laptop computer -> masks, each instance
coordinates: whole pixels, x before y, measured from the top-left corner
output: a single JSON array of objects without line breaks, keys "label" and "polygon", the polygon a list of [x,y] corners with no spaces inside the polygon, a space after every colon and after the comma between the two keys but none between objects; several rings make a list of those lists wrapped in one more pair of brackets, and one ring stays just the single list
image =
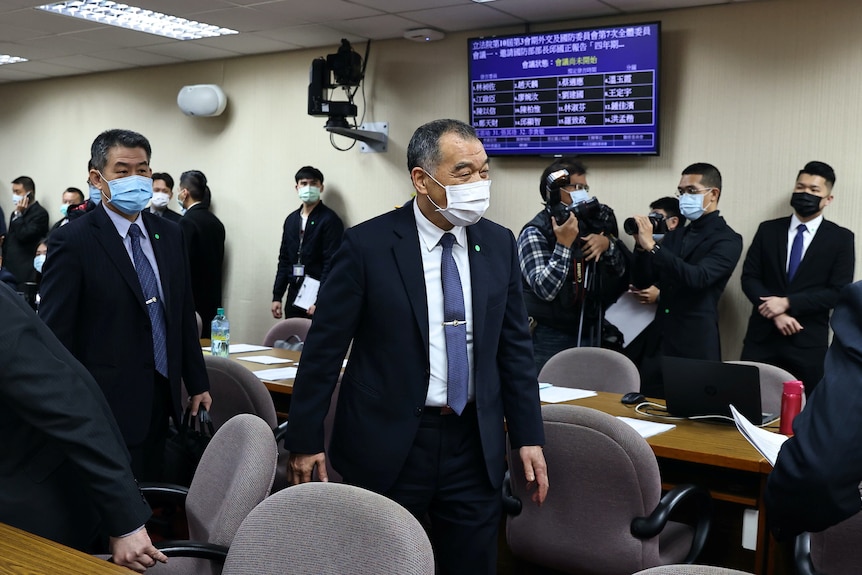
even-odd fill
[{"label": "laptop computer", "polygon": [[717,361],[672,357],[663,357],[662,363],[664,386],[667,410],[672,415],[681,417],[704,416],[724,416],[732,418],[729,405],[733,404],[737,410],[754,424],[764,425],[778,418],[779,414],[762,414],[759,369],[755,366],[734,364]]}]

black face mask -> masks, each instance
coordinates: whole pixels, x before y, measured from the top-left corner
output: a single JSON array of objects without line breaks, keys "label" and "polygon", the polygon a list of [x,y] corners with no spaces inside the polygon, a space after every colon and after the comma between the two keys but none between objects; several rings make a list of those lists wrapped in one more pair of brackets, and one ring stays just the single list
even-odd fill
[{"label": "black face mask", "polygon": [[808,217],[813,215],[820,211],[820,203],[823,198],[804,192],[792,193],[790,204],[800,217]]}]

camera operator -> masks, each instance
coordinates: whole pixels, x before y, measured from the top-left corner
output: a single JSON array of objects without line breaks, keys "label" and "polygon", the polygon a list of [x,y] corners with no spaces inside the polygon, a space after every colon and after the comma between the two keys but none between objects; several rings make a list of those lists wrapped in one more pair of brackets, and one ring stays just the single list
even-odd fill
[{"label": "camera operator", "polygon": [[519,260],[524,282],[524,295],[528,313],[536,323],[533,333],[534,356],[538,371],[550,357],[562,350],[580,346],[600,346],[602,342],[603,311],[627,288],[627,270],[632,254],[618,237],[618,227],[613,211],[589,195],[585,166],[576,160],[562,159],[556,161],[545,169],[540,179],[539,190],[546,207],[523,227],[518,239]]},{"label": "camera operator", "polygon": [[742,239],[719,214],[717,206],[722,190],[721,174],[716,167],[705,163],[696,163],[684,169],[677,190],[680,211],[691,223],[667,233],[659,244],[654,238],[654,221],[647,216],[634,216],[638,228],[633,230],[636,244],[632,273],[632,284],[637,291],[655,285],[662,291],[654,322],[659,343],[653,346],[656,355],[644,358],[641,389],[647,396],[664,397],[661,369],[661,356],[670,356],[721,361],[718,321],[718,301],[741,255]]}]

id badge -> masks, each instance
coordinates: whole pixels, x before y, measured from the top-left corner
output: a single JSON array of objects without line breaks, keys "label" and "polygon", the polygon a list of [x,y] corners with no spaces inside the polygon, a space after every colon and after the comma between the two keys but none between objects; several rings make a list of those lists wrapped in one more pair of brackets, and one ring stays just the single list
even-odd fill
[{"label": "id badge", "polygon": [[304,265],[302,264],[297,264],[293,265],[293,277],[304,277]]}]

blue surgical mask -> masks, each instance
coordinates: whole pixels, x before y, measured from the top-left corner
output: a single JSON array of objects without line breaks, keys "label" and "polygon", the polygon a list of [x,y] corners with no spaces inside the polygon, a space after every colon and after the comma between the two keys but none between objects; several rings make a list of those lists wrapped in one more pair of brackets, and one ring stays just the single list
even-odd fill
[{"label": "blue surgical mask", "polygon": [[46,254],[40,254],[35,256],[34,261],[34,268],[37,272],[42,273],[42,269],[46,258]]},{"label": "blue surgical mask", "polygon": [[653,234],[652,236],[654,241],[657,242],[661,242],[665,235],[666,234]]},{"label": "blue surgical mask", "polygon": [[96,187],[91,184],[88,184],[89,188],[89,200],[95,204],[100,204],[102,198],[101,191]]},{"label": "blue surgical mask", "polygon": [[61,204],[61,205],[59,209],[61,214],[62,214],[63,218],[66,218],[67,216],[68,209],[69,205],[67,204]]},{"label": "blue surgical mask", "polygon": [[[703,198],[704,194],[682,194],[679,200],[680,214],[693,221],[699,219],[704,213]],[[706,206],[708,207],[712,202]]]},{"label": "blue surgical mask", "polygon": [[304,203],[313,203],[318,201],[320,197],[320,188],[315,186],[303,186],[298,189],[298,195],[300,200]]},{"label": "blue surgical mask", "polygon": [[12,193],[12,200],[14,205],[16,206],[24,199],[25,195],[21,195]]},{"label": "blue surgical mask", "polygon": [[568,192],[572,200],[572,205],[575,205],[590,199],[588,191],[583,190],[577,190],[573,192]]},{"label": "blue surgical mask", "polygon": [[103,180],[107,181],[111,194],[111,198],[106,198],[106,202],[114,206],[121,212],[127,215],[135,215],[143,210],[151,199],[153,194],[152,187],[152,179],[144,176],[134,175],[116,179],[109,181],[100,173]]}]

